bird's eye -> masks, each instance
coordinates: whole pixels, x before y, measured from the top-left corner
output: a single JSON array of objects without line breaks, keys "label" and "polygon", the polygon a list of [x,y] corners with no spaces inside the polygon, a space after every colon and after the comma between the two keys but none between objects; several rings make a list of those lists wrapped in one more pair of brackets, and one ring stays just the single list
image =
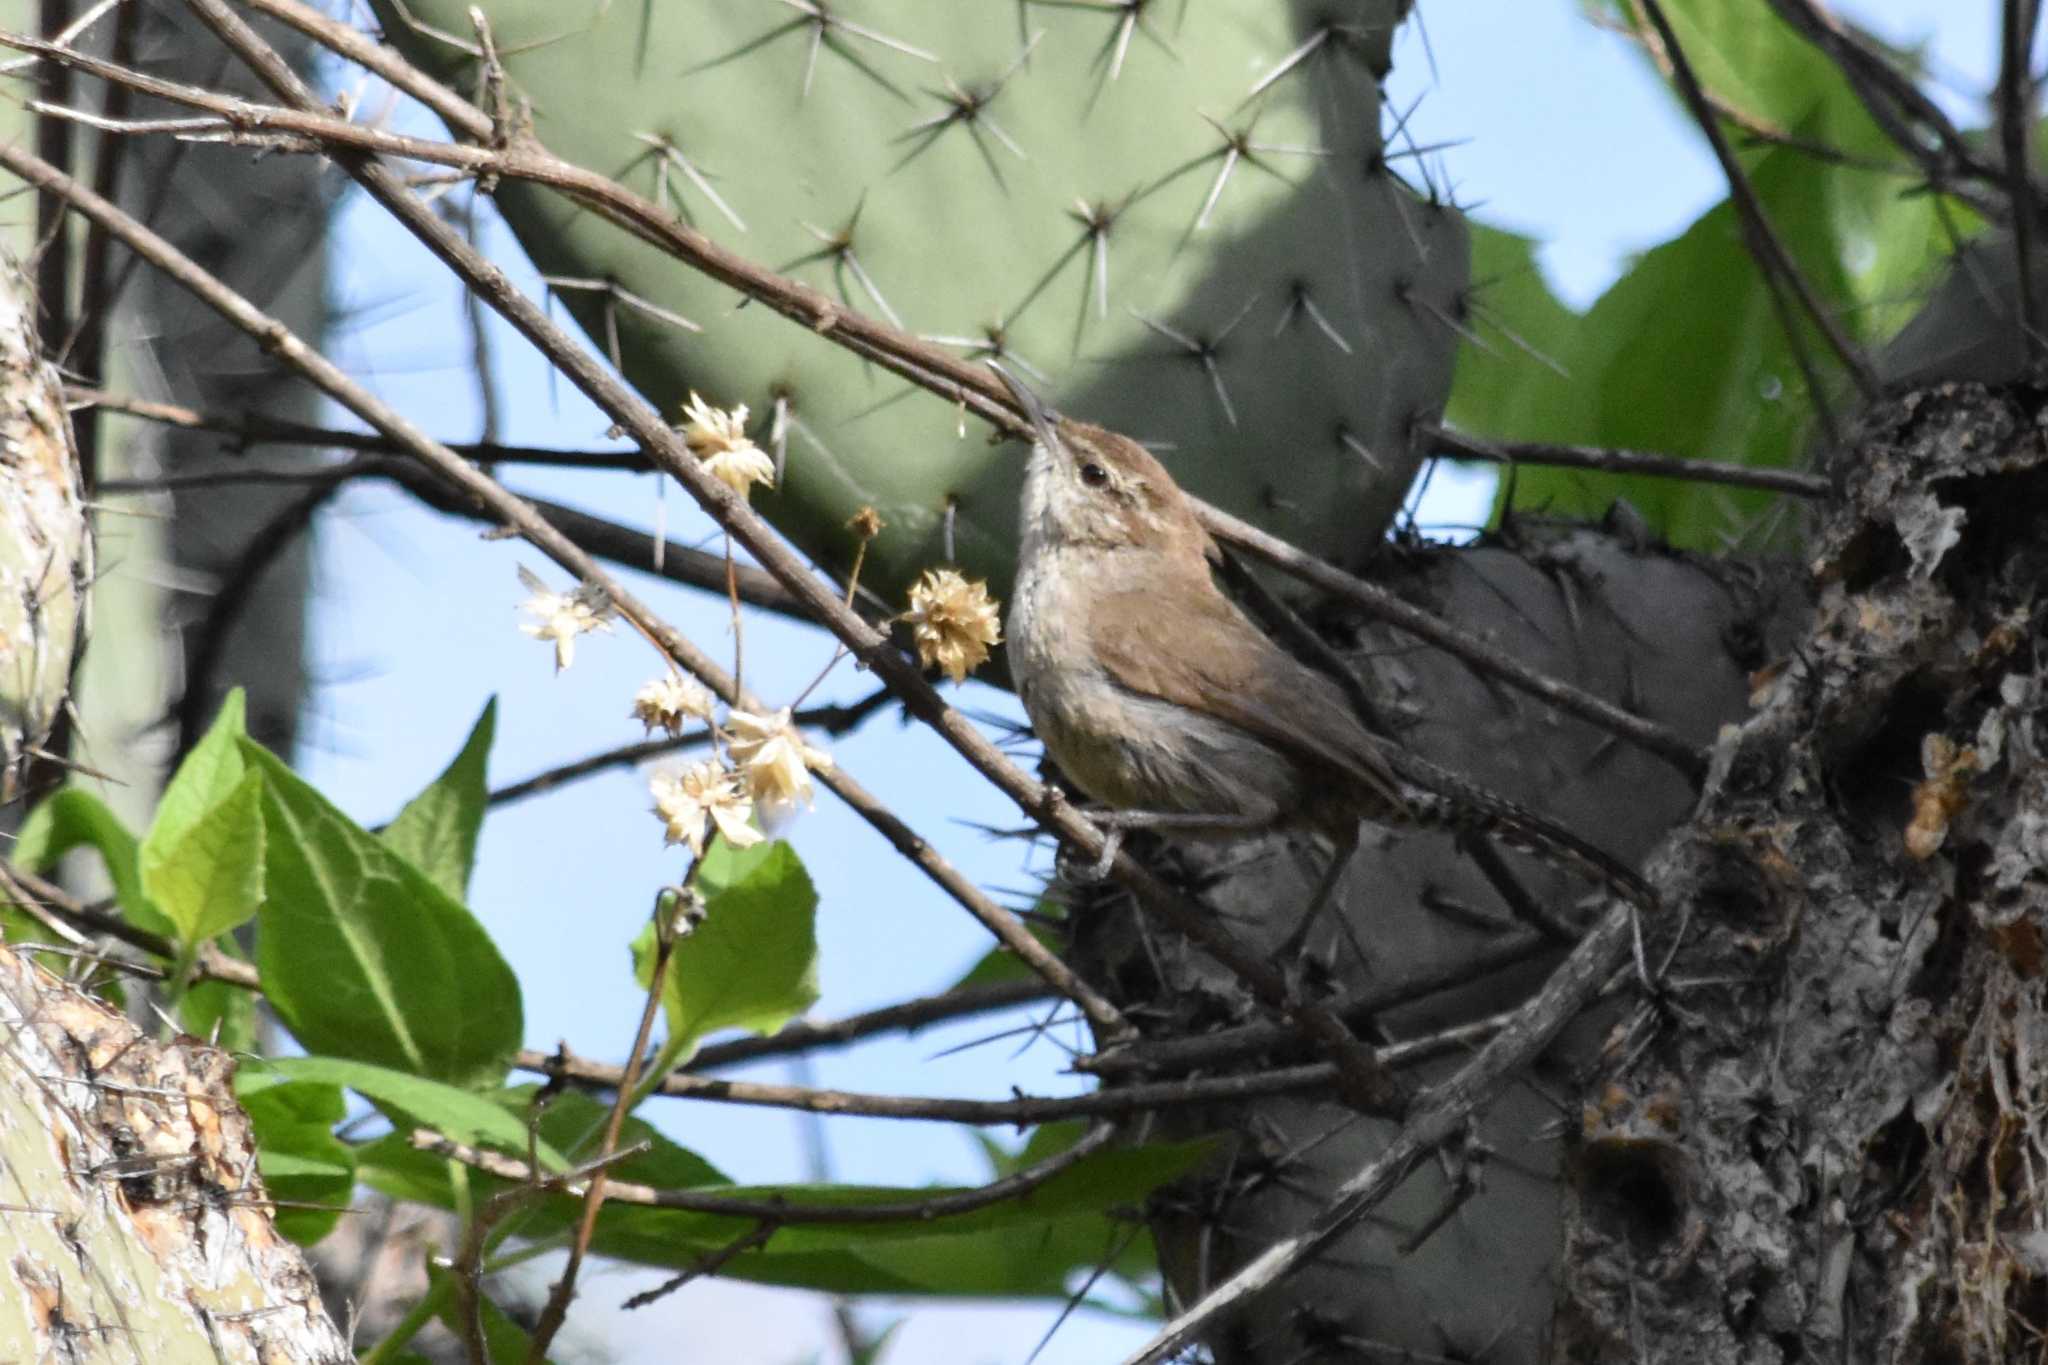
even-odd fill
[{"label": "bird's eye", "polygon": [[1079,474],[1084,484],[1090,487],[1100,488],[1108,482],[1109,476],[1106,470],[1099,464],[1087,461],[1080,466]]}]

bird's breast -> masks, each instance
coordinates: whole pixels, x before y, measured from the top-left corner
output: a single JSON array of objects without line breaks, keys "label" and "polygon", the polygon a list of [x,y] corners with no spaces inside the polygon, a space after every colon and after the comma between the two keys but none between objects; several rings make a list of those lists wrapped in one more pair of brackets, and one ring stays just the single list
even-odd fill
[{"label": "bird's breast", "polygon": [[1089,600],[1100,588],[1102,569],[1068,547],[1027,545],[1007,622],[1011,667],[1026,711],[1041,742],[1065,775],[1092,799],[1117,809],[1273,818],[1299,802],[1297,770],[1260,741],[1222,720],[1120,686],[1093,654]]}]

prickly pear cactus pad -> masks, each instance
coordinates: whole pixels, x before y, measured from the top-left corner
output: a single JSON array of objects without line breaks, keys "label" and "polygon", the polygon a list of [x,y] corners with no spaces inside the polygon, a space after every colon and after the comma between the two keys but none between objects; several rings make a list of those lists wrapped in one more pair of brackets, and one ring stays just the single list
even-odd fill
[{"label": "prickly pear cactus pad", "polygon": [[[1202,0],[735,0],[709,5],[492,0],[482,6],[508,78],[505,102],[556,153],[617,177],[731,248],[972,357],[997,355],[1062,407],[1150,442],[1191,490],[1325,556],[1356,564],[1378,541],[1418,464],[1410,426],[1439,413],[1449,382],[1468,253],[1459,216],[1404,189],[1383,160],[1380,80],[1406,0]],[[845,520],[872,504],[888,526],[867,556],[867,582],[892,590],[946,555],[1006,585],[1014,553],[1019,447],[992,445],[945,404],[741,298],[550,192],[506,182],[495,193],[506,217],[544,274],[585,282],[560,298],[645,395],[672,410],[693,390],[753,409],[756,438],[786,451],[786,475],[767,512],[824,562],[842,565],[853,544]],[[461,90],[481,90],[467,0],[375,0],[389,39]]]}]

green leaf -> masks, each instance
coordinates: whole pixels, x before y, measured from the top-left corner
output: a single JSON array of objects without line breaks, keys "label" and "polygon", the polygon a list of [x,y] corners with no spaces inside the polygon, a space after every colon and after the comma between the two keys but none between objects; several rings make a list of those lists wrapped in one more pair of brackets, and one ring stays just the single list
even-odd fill
[{"label": "green leaf", "polygon": [[173,925],[147,899],[140,874],[138,841],[118,815],[95,794],[72,786],[54,794],[31,811],[17,839],[12,860],[16,865],[38,873],[49,872],[63,855],[82,845],[99,851],[122,912],[132,923],[168,938],[176,936]]},{"label": "green leaf", "polygon": [[1488,340],[1484,348],[1468,340],[1461,345],[1446,411],[1447,423],[1476,434],[1523,438],[1525,417],[1519,407],[1534,393],[1546,393],[1559,377],[1551,365],[1570,348],[1582,320],[1552,294],[1536,261],[1534,239],[1474,222],[1470,226],[1474,286],[1472,306],[1474,325]]},{"label": "green leaf", "polygon": [[[259,1169],[272,1199],[280,1203],[275,1216],[280,1232],[305,1246],[325,1238],[348,1207],[356,1179],[354,1151],[334,1136],[332,1128],[344,1118],[347,1110],[338,1086],[311,1080],[291,1081],[247,1067],[236,1075],[237,1097],[249,1118],[257,1141]],[[332,1205],[328,1208],[284,1207],[288,1205]]]},{"label": "green leaf", "polygon": [[242,756],[263,777],[267,895],[259,918],[258,967],[267,998],[299,1041],[311,1051],[358,1060],[465,1087],[493,1086],[502,1079],[520,1041],[523,1022],[519,982],[475,917],[421,872],[350,820],[260,746],[244,740]]},{"label": "green leaf", "polygon": [[[766,1035],[800,1014],[817,1000],[816,891],[792,847],[780,841],[737,851],[720,838],[708,850],[698,871],[697,888],[704,897],[706,916],[695,930],[676,944],[662,995],[668,1032],[656,1073],[687,1058],[706,1035],[721,1029],[738,1028]],[[650,985],[655,945],[652,924],[632,944],[636,977],[643,989]]]},{"label": "green leaf", "polygon": [[[1667,0],[1664,10],[1703,88],[1723,107],[1737,113],[1749,126],[1774,130],[1846,154],[1848,161],[1803,156],[1823,226],[1835,239],[1848,294],[1827,299],[1849,330],[1869,342],[1888,338],[1920,306],[1932,275],[1944,267],[1954,246],[1941,219],[1943,206],[1901,176],[1873,168],[1898,164],[1901,156],[1838,65],[1774,14],[1753,12],[1721,0]],[[1897,68],[1913,74],[1920,64],[1908,51],[1885,49]],[[1974,216],[1957,203],[1945,205],[1951,223],[1974,227]],[[1750,139],[1725,124],[1738,150]],[[1752,166],[1769,153],[1737,151]]]},{"label": "green leaf", "polygon": [[[1812,409],[1790,347],[1730,205],[1724,202],[1699,219],[1680,237],[1650,251],[1586,313],[1553,356],[1570,379],[1532,363],[1521,365],[1512,392],[1493,394],[1490,407],[1514,437],[1629,447],[1771,467],[1788,466],[1805,447]],[[1715,549],[1756,527],[1771,495],[1670,479],[1625,478],[1567,469],[1524,467],[1502,480],[1501,503],[1563,516],[1599,517],[1617,497],[1626,497],[1655,529],[1684,548]],[[1826,189],[1806,156],[1778,149],[1755,162],[1753,183],[1791,249],[1824,299],[1845,300],[1849,293],[1825,210]]]},{"label": "green leaf", "polygon": [[162,818],[140,848],[140,872],[145,894],[173,925],[179,940],[186,945],[199,945],[254,918],[264,897],[264,828],[262,818],[263,783],[258,774],[250,772],[225,796],[166,841],[156,838]]},{"label": "green leaf", "polygon": [[188,833],[243,783],[247,767],[240,748],[246,740],[244,693],[238,688],[228,694],[212,725],[179,766],[166,787],[150,828],[143,839],[142,860],[146,868],[153,854],[167,858]]},{"label": "green leaf", "polygon": [[[1502,438],[1630,447],[1760,467],[1784,467],[1801,459],[1814,438],[1814,402],[1732,206],[1724,201],[1675,239],[1648,252],[1580,319],[1543,291],[1527,241],[1482,228],[1474,233],[1474,329],[1489,345],[1462,349],[1447,416],[1463,430]],[[1974,230],[1971,213],[1872,166],[1897,164],[1898,154],[1836,66],[1771,13],[1754,14],[1719,0],[1667,0],[1665,9],[1692,66],[1709,95],[1748,125],[1846,154],[1842,159],[1751,139],[1726,120],[1723,124],[1765,213],[1827,313],[1865,350],[1893,335],[1916,312],[1953,248],[1947,223]],[[1765,519],[1772,495],[1676,480],[1527,466],[1503,475],[1497,504],[1573,517],[1599,516],[1623,498],[1661,535],[1688,549],[1722,550],[1737,539],[1774,545],[1784,523]],[[1839,362],[1795,302],[1802,342],[1833,402],[1851,392]],[[1610,0],[1624,23],[1636,22],[1618,0]]]},{"label": "green leaf", "polygon": [[460,752],[438,778],[409,802],[380,834],[386,845],[407,859],[453,898],[465,901],[479,832],[487,804],[486,763],[494,732],[496,698],[486,704]]},{"label": "green leaf", "polygon": [[[316,1083],[356,1090],[399,1124],[431,1128],[460,1143],[501,1149],[525,1160],[529,1133],[523,1120],[495,1099],[447,1084],[367,1063],[327,1055],[270,1059],[250,1070],[275,1082]],[[538,1148],[541,1164],[548,1170],[560,1170],[567,1164],[551,1143],[543,1139]],[[406,1133],[395,1134],[400,1141],[408,1140]],[[443,1159],[429,1156],[437,1164]]]}]

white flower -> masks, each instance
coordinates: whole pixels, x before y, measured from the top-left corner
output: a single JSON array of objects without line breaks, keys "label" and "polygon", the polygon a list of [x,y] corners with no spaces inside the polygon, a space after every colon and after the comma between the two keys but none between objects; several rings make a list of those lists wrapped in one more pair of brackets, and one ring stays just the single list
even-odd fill
[{"label": "white flower", "polygon": [[672,671],[667,676],[648,682],[635,694],[631,715],[642,722],[649,733],[658,728],[667,730],[672,737],[681,735],[686,720],[692,718],[709,721],[715,701],[707,689],[692,680]]},{"label": "white flower", "polygon": [[683,411],[685,443],[711,476],[728,485],[739,497],[746,498],[750,487],[757,483],[773,487],[775,468],[772,459],[744,434],[748,408],[742,403],[729,411],[711,407],[693,391]]},{"label": "white flower", "polygon": [[937,666],[956,684],[988,658],[990,647],[1001,642],[999,609],[981,581],[970,581],[951,568],[926,572],[909,592],[910,611],[906,614],[920,661],[926,667]]},{"label": "white flower", "polygon": [[760,842],[764,836],[749,823],[753,801],[740,790],[736,776],[716,760],[705,760],[678,771],[660,771],[650,778],[650,791],[654,799],[654,812],[664,821],[666,844],[687,843],[695,856],[703,856],[707,819],[733,848],[745,848]]},{"label": "white flower", "polygon": [[810,771],[830,771],[833,762],[828,754],[804,742],[791,723],[791,711],[787,707],[766,716],[735,709],[728,713],[729,747],[733,760],[740,766],[750,794],[763,808],[764,814],[772,816],[802,800],[807,806],[814,800]]},{"label": "white flower", "polygon": [[567,595],[552,591],[530,570],[520,565],[517,576],[532,595],[520,608],[535,616],[537,621],[520,624],[521,631],[535,638],[550,640],[554,642],[557,673],[573,664],[575,638],[582,633],[611,630],[610,618],[613,608],[602,590],[586,583]]}]

